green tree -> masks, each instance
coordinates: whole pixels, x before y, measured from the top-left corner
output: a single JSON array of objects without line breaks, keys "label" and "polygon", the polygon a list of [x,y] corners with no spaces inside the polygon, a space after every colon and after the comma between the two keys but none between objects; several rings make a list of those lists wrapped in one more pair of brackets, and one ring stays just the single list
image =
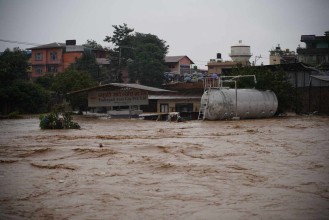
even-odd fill
[{"label": "green tree", "polygon": [[87,95],[85,94],[73,95],[68,95],[67,93],[83,89],[97,85],[96,81],[91,77],[89,73],[71,68],[66,69],[63,73],[57,75],[53,84],[52,90],[70,102],[73,109],[77,109],[78,108],[80,112],[86,109],[88,104],[87,101]]},{"label": "green tree", "polygon": [[28,62],[27,64],[28,57],[26,52],[19,49],[20,48],[16,48],[12,51],[7,48],[0,56],[0,102],[1,110],[2,114],[7,114],[13,111],[17,111],[23,113],[38,113],[42,112],[47,111],[49,99],[49,93],[39,85],[35,84],[31,82],[27,81],[27,72]]},{"label": "green tree", "polygon": [[[81,58],[77,60],[78,64],[78,69],[80,70],[84,70],[88,71],[92,75],[94,79],[100,83],[109,82],[114,82],[116,77],[116,75],[114,71],[112,71],[109,65],[102,65],[98,63],[97,62],[96,58],[94,59],[90,54],[86,54],[85,57],[81,57]],[[82,45],[88,48],[106,51],[108,57],[108,55],[113,52],[112,51],[104,47],[93,40],[87,40],[87,42]],[[95,63],[96,61],[97,67],[97,69],[96,67]],[[96,68],[97,72],[96,74]]]},{"label": "green tree", "polygon": [[97,63],[96,58],[94,54],[90,52],[86,52],[79,58],[78,58],[74,64],[71,64],[71,68],[75,69],[75,70],[87,72],[93,79],[95,81],[97,81],[100,76],[99,75],[100,71],[99,70],[99,66]]},{"label": "green tree", "polygon": [[114,28],[113,35],[114,36],[106,36],[104,40],[106,42],[107,42],[114,44],[116,48],[117,47],[125,45],[131,45],[131,43],[133,35],[131,33],[135,30],[128,27],[127,24],[124,23],[123,25],[113,25],[112,27]]},{"label": "green tree", "polygon": [[163,40],[159,39],[156,35],[139,33],[136,33],[133,40],[134,54],[132,60],[129,64],[129,77],[132,82],[138,81],[142,84],[151,86],[160,87],[163,81],[163,74],[166,68],[164,60],[166,54],[168,50],[168,47]]},{"label": "green tree", "polygon": [[138,81],[145,85],[155,86],[160,87],[163,81],[162,77],[165,67],[164,58],[168,51],[168,47],[165,41],[159,39],[156,35],[139,33],[133,33],[134,29],[129,28],[126,24],[118,25],[114,25],[114,32],[112,37],[106,36],[105,41],[113,43],[115,47],[113,50],[112,57],[118,57],[118,61],[113,64],[116,72],[120,73],[118,78],[121,78],[121,70],[124,68],[128,68],[130,81],[134,82]]},{"label": "green tree", "polygon": [[134,29],[130,28],[125,23],[122,25],[113,25],[114,30],[113,32],[113,36],[106,36],[104,40],[106,42],[113,44],[114,48],[112,48],[114,49],[109,51],[110,58],[112,62],[111,63],[112,68],[111,71],[111,75],[115,76],[113,81],[116,82],[122,82],[122,74],[121,72],[123,68],[127,67],[127,60],[132,58],[132,44],[133,36]]},{"label": "green tree", "polygon": [[85,44],[82,45],[82,46],[93,49],[105,50],[105,49],[102,45],[98,44],[95,40],[89,39],[88,39]]},{"label": "green tree", "polygon": [[48,111],[48,105],[50,97],[49,92],[39,85],[29,81],[17,80],[7,89],[10,95],[10,100],[7,102],[13,107],[15,111],[18,111],[22,113],[42,113]]},{"label": "green tree", "polygon": [[283,113],[290,110],[295,110],[297,113],[300,108],[300,103],[299,99],[293,89],[292,85],[289,81],[285,72],[281,69],[271,70],[266,68],[246,67],[239,67],[232,70],[232,75],[256,75],[257,83],[255,84],[252,78],[240,78],[238,81],[238,88],[247,88],[254,87],[260,90],[272,90],[276,95],[278,99],[278,107],[277,114]]},{"label": "green tree", "polygon": [[36,78],[34,82],[39,85],[43,87],[43,88],[47,90],[51,90],[52,86],[53,83],[55,78],[54,74],[50,73],[46,73],[44,76]]},{"label": "green tree", "polygon": [[0,74],[1,84],[5,85],[13,81],[13,80],[22,79],[27,79],[28,57],[25,51],[21,50],[18,48],[14,48],[12,52],[10,49],[6,49],[0,56]]}]

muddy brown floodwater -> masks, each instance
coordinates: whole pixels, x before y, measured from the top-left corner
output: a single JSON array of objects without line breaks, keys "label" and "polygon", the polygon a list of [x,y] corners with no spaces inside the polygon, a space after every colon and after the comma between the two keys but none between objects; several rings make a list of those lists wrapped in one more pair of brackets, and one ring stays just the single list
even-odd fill
[{"label": "muddy brown floodwater", "polygon": [[0,120],[0,219],[329,219],[329,117],[311,116],[300,116],[254,120],[228,121],[190,121],[181,123],[134,120],[113,120],[102,118],[89,118],[80,116],[74,119],[83,127],[79,130],[39,130],[37,117],[14,120]]}]

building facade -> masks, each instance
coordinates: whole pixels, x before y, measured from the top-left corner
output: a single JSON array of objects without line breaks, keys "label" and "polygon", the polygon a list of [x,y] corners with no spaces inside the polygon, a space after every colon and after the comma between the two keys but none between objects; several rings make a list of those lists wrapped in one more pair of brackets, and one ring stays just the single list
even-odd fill
[{"label": "building facade", "polygon": [[238,63],[237,62],[229,61],[224,61],[212,59],[207,63],[208,69],[208,74],[217,74],[219,75],[224,73],[229,70],[230,70],[235,67],[236,67]]},{"label": "building facade", "polygon": [[269,64],[271,65],[275,65],[291,63],[296,63],[297,61],[297,56],[295,52],[288,49],[284,50],[281,49],[280,44],[274,49],[270,50]]},{"label": "building facade", "polygon": [[96,50],[84,47],[85,46],[77,45],[75,40],[69,40],[65,43],[52,43],[31,48],[28,49],[32,51],[31,62],[32,68],[31,75],[31,79],[43,76],[47,73],[52,73],[54,74],[62,72],[66,69],[86,52],[91,52],[95,54],[96,58],[106,58],[106,53],[102,50]]},{"label": "building facade", "polygon": [[191,72],[191,65],[195,63],[188,57],[186,56],[166,56],[165,58],[165,62],[167,66],[168,70],[168,72],[174,73],[175,74],[184,75],[184,73],[186,73],[190,74]]},{"label": "building facade", "polygon": [[297,49],[298,59],[299,62],[301,62],[314,66],[329,66],[329,31],[326,31],[324,36],[308,35],[302,35],[301,38],[301,42],[305,43],[306,47],[304,48],[300,47],[300,45]]}]

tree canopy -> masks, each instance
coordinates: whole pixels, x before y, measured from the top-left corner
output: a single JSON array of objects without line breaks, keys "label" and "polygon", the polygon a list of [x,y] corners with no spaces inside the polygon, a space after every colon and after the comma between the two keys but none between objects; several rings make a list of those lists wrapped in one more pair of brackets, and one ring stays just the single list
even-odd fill
[{"label": "tree canopy", "polygon": [[164,59],[168,49],[168,46],[165,45],[165,42],[154,35],[150,34],[135,33],[133,44],[134,50],[134,55],[132,58],[132,62],[128,63],[129,71],[129,77],[132,83],[138,81],[142,84],[151,86],[160,87],[163,81],[163,77],[162,77],[166,67],[165,64]]},{"label": "tree canopy", "polygon": [[27,79],[28,57],[25,51],[21,50],[18,48],[14,48],[13,50],[7,49],[1,54],[0,59],[0,75],[1,81],[0,83],[6,84],[14,80],[19,79]]},{"label": "tree canopy", "polygon": [[72,68],[68,68],[62,73],[57,75],[54,81],[52,88],[53,91],[62,96],[71,103],[73,109],[78,108],[79,108],[79,112],[87,108],[87,98],[86,94],[76,95],[74,95],[70,96],[66,94],[69,92],[79,90],[94,86],[97,84],[95,81],[88,72],[77,70]]},{"label": "tree canopy", "polygon": [[85,44],[81,45],[88,48],[95,49],[105,50],[105,49],[102,45],[98,44],[95,40],[89,39],[88,39]]},{"label": "tree canopy", "polygon": [[71,64],[71,68],[74,68],[75,70],[87,72],[93,79],[95,81],[97,81],[98,80],[100,71],[99,70],[99,66],[97,63],[96,58],[94,54],[90,52],[85,52],[81,57],[77,59],[75,63]]},{"label": "tree canopy", "polygon": [[47,90],[51,90],[53,82],[54,82],[55,76],[53,73],[46,73],[44,76],[36,78],[34,82],[37,84],[38,84],[43,87],[43,88]]},{"label": "tree canopy", "polygon": [[142,84],[151,86],[160,87],[163,81],[162,76],[165,69],[164,57],[167,53],[169,48],[164,40],[159,39],[156,35],[139,33],[138,32],[134,33],[134,29],[128,27],[126,23],[122,25],[113,25],[114,29],[113,36],[106,36],[105,41],[112,43],[114,47],[111,55],[113,60],[118,61],[114,63],[115,69],[118,73],[118,78],[121,78],[121,70],[125,67],[129,73],[130,82],[139,82]]},{"label": "tree canopy", "polygon": [[126,46],[131,45],[131,43],[133,36],[132,31],[133,33],[134,29],[128,27],[127,24],[124,23],[123,25],[113,25],[112,27],[114,28],[113,35],[114,36],[106,36],[104,40],[106,42],[112,43],[113,44],[117,47],[122,46]]},{"label": "tree canopy", "polygon": [[26,52],[16,47],[13,51],[6,49],[0,56],[0,98],[1,114],[7,114],[14,111],[22,113],[38,113],[42,112],[47,111],[49,98],[49,93],[43,88],[40,85],[27,81],[27,74],[28,62],[27,64],[28,57]]}]

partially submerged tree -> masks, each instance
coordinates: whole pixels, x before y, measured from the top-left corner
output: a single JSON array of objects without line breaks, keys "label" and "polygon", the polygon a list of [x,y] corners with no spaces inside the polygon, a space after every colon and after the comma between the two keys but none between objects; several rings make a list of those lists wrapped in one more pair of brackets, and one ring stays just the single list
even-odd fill
[{"label": "partially submerged tree", "polygon": [[64,107],[62,106],[58,106],[58,108],[54,109],[51,113],[44,115],[40,115],[39,118],[40,121],[39,126],[42,129],[79,129],[80,125],[77,123],[73,121],[72,113],[70,112],[65,112]]}]

